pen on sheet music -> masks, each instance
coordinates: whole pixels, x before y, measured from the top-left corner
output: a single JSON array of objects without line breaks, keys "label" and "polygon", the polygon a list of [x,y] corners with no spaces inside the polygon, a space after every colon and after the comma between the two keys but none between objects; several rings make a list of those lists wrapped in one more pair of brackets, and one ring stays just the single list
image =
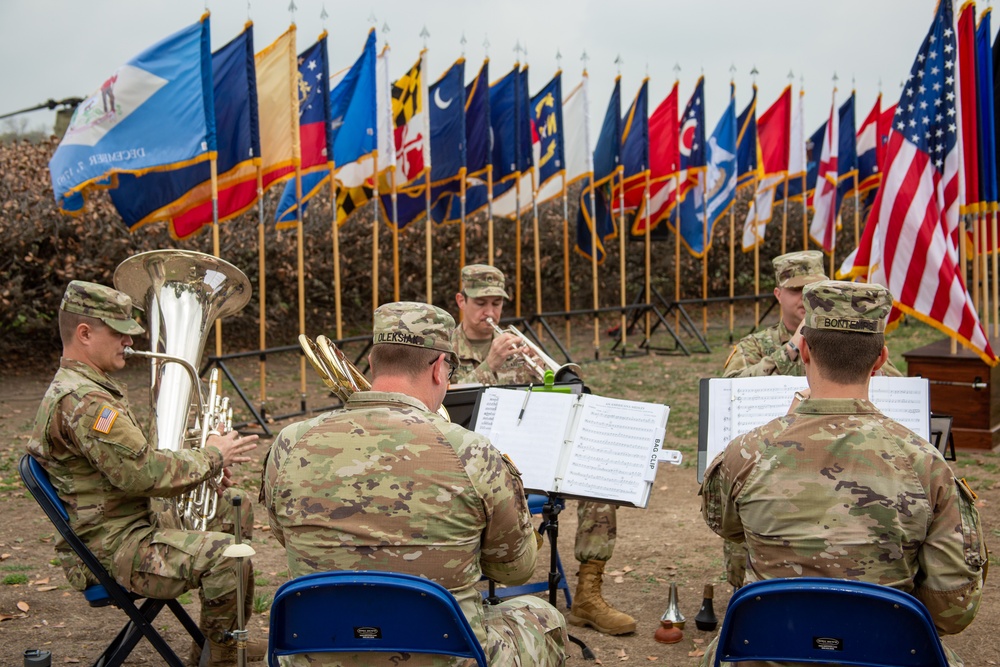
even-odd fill
[{"label": "pen on sheet music", "polygon": [[517,426],[521,423],[528,401],[532,392],[533,382],[526,390],[526,395],[519,413],[517,421]]}]

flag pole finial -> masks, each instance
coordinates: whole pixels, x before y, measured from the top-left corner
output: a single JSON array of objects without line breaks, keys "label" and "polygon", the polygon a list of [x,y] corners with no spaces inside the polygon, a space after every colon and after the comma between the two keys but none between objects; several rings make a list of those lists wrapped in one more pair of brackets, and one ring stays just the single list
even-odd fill
[{"label": "flag pole finial", "polygon": [[852,74],[852,80],[851,78],[852,86],[852,92],[856,89],[856,85],[855,76],[856,75]]},{"label": "flag pole finial", "polygon": [[321,11],[320,18],[325,31],[326,25],[326,21],[329,17],[325,7],[325,2],[321,7]]},{"label": "flag pole finial", "polygon": [[[735,74],[737,70],[737,69],[734,63],[731,63],[731,65],[729,69],[731,77],[731,83],[735,83]],[[675,70],[680,68],[675,66]]]},{"label": "flag pole finial", "polygon": [[465,56],[467,40],[463,30],[460,41],[462,57],[464,58]]},{"label": "flag pole finial", "polygon": [[369,15],[367,19],[368,22],[374,25],[377,25],[377,19],[375,14],[373,10]]},{"label": "flag pole finial", "polygon": [[675,80],[679,80],[679,74],[681,70],[681,65],[680,67],[679,62],[675,62],[675,64],[673,68],[673,70],[675,74]]},{"label": "flag pole finial", "polygon": [[484,36],[484,37],[483,45],[484,49],[485,56],[488,60],[489,56],[489,51],[490,43],[488,38],[488,34]]},{"label": "flag pole finial", "polygon": [[619,52],[613,62],[617,67],[617,73],[619,77],[621,74],[621,66],[624,62]]},{"label": "flag pole finial", "polygon": [[422,29],[419,35],[423,40],[423,48],[426,49],[427,47],[427,39],[431,36],[425,24]]},{"label": "flag pole finial", "polygon": [[839,79],[838,75],[837,75],[836,71],[835,71],[832,77],[833,85],[833,92],[836,93],[837,91],[837,83]]},{"label": "flag pole finial", "polygon": [[759,72],[755,65],[751,69],[750,73],[752,78],[752,81],[753,85],[756,85],[756,80],[759,73]]},{"label": "flag pole finial", "polygon": [[585,49],[582,53],[580,60],[583,62],[584,66],[584,73],[586,73],[587,68],[587,64],[589,60],[589,57]]},{"label": "flag pole finial", "polygon": [[288,6],[288,10],[291,17],[291,21],[294,25],[295,19],[295,12],[297,11],[297,7],[294,0],[290,0],[290,2]]},{"label": "flag pole finial", "polygon": [[390,28],[387,22],[388,21],[384,21],[381,31],[383,35],[384,44],[387,46],[388,44],[388,37],[390,30]]},{"label": "flag pole finial", "polygon": [[557,70],[561,70],[561,63],[562,57],[563,57],[559,48],[557,46],[557,52],[555,56],[557,63]]},{"label": "flag pole finial", "polygon": [[251,0],[247,0],[247,18],[248,22],[251,21]]},{"label": "flag pole finial", "polygon": [[515,56],[515,61],[518,65],[520,62],[520,55],[524,50],[520,43],[520,40],[518,39],[513,49]]},{"label": "flag pole finial", "polygon": [[882,93],[882,79],[883,78],[879,77],[878,82],[878,90],[880,96]]},{"label": "flag pole finial", "polygon": [[790,69],[787,76],[790,85],[793,83],[794,79],[794,74],[792,70]]}]

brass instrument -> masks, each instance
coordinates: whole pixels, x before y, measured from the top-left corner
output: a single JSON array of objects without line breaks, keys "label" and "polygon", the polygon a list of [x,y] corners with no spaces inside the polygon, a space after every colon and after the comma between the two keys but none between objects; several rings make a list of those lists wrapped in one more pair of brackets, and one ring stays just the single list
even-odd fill
[{"label": "brass instrument", "polygon": [[[370,391],[371,383],[333,342],[324,335],[317,336],[315,342],[304,334],[300,334],[298,340],[303,353],[320,376],[325,385],[344,403],[355,391]],[[437,411],[442,418],[450,421],[450,415],[442,404]]]},{"label": "brass instrument", "polygon": [[[486,322],[491,326],[498,335],[509,333],[519,337],[522,346],[512,345],[511,350],[522,356],[526,364],[539,381],[544,382],[546,370],[551,370],[557,381],[562,379],[564,375],[569,374],[579,377],[580,365],[573,363],[569,363],[561,365],[544,352],[540,347],[512,325],[504,329],[498,326],[492,318],[486,318]],[[527,347],[538,361],[523,348]]]},{"label": "brass instrument", "polygon": [[[152,350],[148,352],[126,349],[126,357],[136,356],[150,359],[152,418],[156,427],[150,429],[150,440],[157,448],[176,451],[191,447],[203,447],[209,435],[231,431],[232,419],[228,399],[221,397],[221,379],[217,368],[210,373],[207,401],[195,365],[200,362],[211,326],[217,319],[240,311],[250,299],[251,287],[246,275],[228,262],[202,253],[179,250],[158,250],[139,254],[125,260],[117,268],[114,275],[115,288],[127,294],[145,311],[147,328]],[[216,512],[218,497],[215,490],[220,479],[206,481],[173,500],[173,510],[179,523],[191,530],[204,530]]]}]

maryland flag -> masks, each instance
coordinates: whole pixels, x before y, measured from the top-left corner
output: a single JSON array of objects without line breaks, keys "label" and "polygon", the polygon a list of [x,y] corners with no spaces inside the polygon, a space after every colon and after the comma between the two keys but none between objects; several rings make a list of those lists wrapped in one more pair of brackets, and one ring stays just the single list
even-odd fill
[{"label": "maryland flag", "polygon": [[373,188],[366,184],[361,186],[351,187],[344,187],[338,188],[336,195],[336,201],[337,211],[336,220],[338,225],[343,224],[349,216],[357,210],[361,209],[373,197]]},{"label": "maryland flag", "polygon": [[427,93],[422,73],[425,56],[422,52],[419,60],[409,71],[392,84],[392,110],[397,167],[404,183],[411,181],[420,175],[430,164],[429,118],[426,106]]}]

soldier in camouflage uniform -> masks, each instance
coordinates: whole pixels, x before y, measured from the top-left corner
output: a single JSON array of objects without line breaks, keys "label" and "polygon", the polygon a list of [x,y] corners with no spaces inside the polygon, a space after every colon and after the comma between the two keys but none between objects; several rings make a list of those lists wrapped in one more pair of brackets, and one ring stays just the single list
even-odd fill
[{"label": "soldier in camouflage uniform", "polygon": [[[803,376],[806,372],[799,353],[802,341],[801,329],[804,313],[802,294],[804,286],[827,279],[823,265],[823,254],[819,251],[801,251],[778,256],[772,262],[775,272],[774,294],[781,308],[779,323],[744,337],[733,350],[725,365],[724,378],[756,377],[771,375]],[[744,582],[746,551],[744,545],[726,541],[724,545],[724,559],[728,582],[737,590]],[[877,373],[897,377],[902,374],[888,361]]]},{"label": "soldier in camouflage uniform", "polygon": [[[970,488],[956,477],[937,449],[881,413],[867,399],[870,374],[887,360],[883,331],[892,300],[886,288],[870,284],[826,281],[806,285],[802,356],[811,393],[786,415],[732,441],[707,469],[701,491],[703,515],[709,527],[727,540],[746,542],[749,554],[746,581],[801,576],[846,578],[891,586],[914,595],[928,608],[940,634],[957,634],[971,623],[979,607],[987,559],[983,530]],[[701,664],[712,665],[714,644]],[[951,665],[962,665],[961,660],[948,650]]]},{"label": "soldier in camouflage uniform", "polygon": [[[124,385],[107,374],[125,368],[124,348],[132,344],[132,337],[145,331],[132,317],[132,304],[128,295],[98,284],[73,280],[69,285],[60,306],[59,325],[64,350],[59,368],[40,405],[27,450],[47,472],[68,513],[71,526],[121,585],[144,598],[174,599],[188,590],[199,589],[202,604],[200,626],[210,642],[210,665],[235,665],[235,648],[225,633],[237,628],[235,562],[220,555],[234,541],[227,499],[220,500],[220,512],[212,526],[229,532],[178,530],[168,516],[155,514],[150,499],[176,496],[224,472],[222,487],[230,487],[228,466],[250,460],[247,453],[255,447],[256,436],[241,437],[235,432],[210,436],[204,449],[161,451],[150,446],[129,406]],[[79,591],[97,582],[60,538],[55,545],[70,584]],[[252,604],[253,570],[248,563],[246,611],[248,618]],[[250,539],[253,522],[251,512],[244,514],[243,537]],[[252,658],[263,658],[265,643],[255,642]],[[196,660],[202,647],[194,647]]]},{"label": "soldier in camouflage uniform", "polygon": [[[260,492],[274,536],[285,546],[291,576],[326,570],[384,570],[418,575],[444,585],[455,595],[492,665],[562,665],[565,661],[565,620],[555,608],[537,597],[518,597],[494,606],[485,605],[475,586],[483,575],[505,584],[523,584],[534,572],[537,547],[519,471],[483,437],[449,422],[437,414],[458,361],[449,339],[455,321],[445,311],[423,303],[393,303],[380,306],[374,313],[373,347],[369,359],[373,377],[371,390],[352,394],[343,409],[283,428],[268,454]],[[373,664],[442,665],[465,664],[455,657],[368,654],[338,656],[308,655],[282,664]]]},{"label": "soldier in camouflage uniform", "polygon": [[[456,296],[457,305],[462,314],[462,321],[454,330],[451,340],[459,360],[459,370],[453,380],[457,383],[468,382],[489,385],[525,384],[538,381],[524,361],[520,339],[514,334],[497,334],[485,319],[490,318],[496,323],[500,322],[504,300],[510,298],[505,290],[505,279],[502,271],[487,265],[468,265],[461,270],[462,289]],[[578,522],[575,545],[575,556],[580,564],[577,589],[573,607],[566,619],[573,625],[591,627],[605,634],[618,635],[634,632],[636,627],[635,619],[613,607],[602,597],[602,580],[605,564],[612,557],[617,533],[616,506],[612,504],[580,501],[577,508]]]}]

